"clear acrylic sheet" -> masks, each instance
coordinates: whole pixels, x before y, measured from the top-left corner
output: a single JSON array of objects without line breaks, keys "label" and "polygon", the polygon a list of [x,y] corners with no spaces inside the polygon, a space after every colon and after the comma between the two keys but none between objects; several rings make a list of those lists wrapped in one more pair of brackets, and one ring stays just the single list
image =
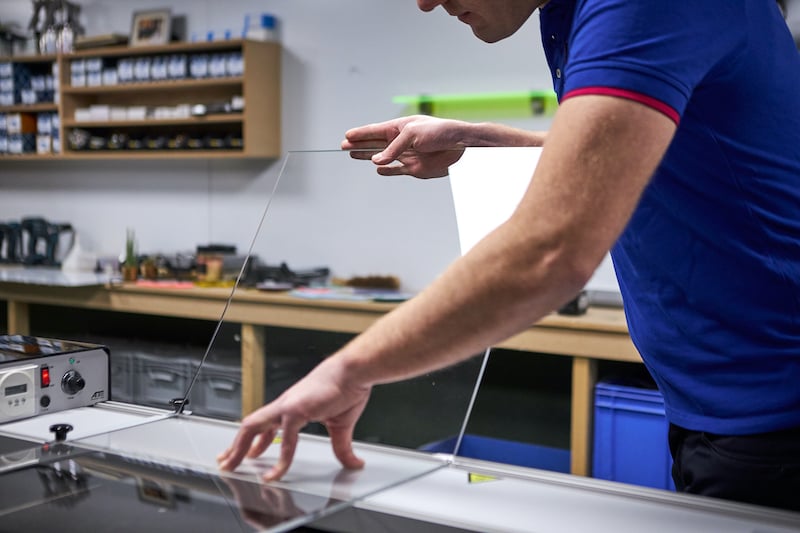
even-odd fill
[{"label": "clear acrylic sheet", "polygon": [[[253,239],[250,259],[223,319],[223,327],[237,327],[234,317],[248,315],[242,299],[253,293],[285,295],[312,306],[332,306],[344,311],[296,328],[263,328],[264,401],[271,401],[356,334],[364,325],[353,327],[343,315],[376,302],[389,307],[425,288],[460,255],[459,236],[448,178],[425,180],[404,176],[379,176],[373,163],[357,159],[348,151],[289,152],[262,221]],[[442,452],[453,452],[444,441],[456,443],[476,381],[482,360],[475,358],[461,365],[400,383],[376,387],[355,431],[355,440],[414,449],[426,448]],[[224,357],[222,344],[214,343],[196,380],[191,394],[209,396],[208,384],[215,378],[216,361]],[[275,284],[261,280],[263,273],[281,265],[306,280],[290,291],[275,291]],[[396,277],[401,285],[395,292],[374,288],[333,286],[333,281],[372,277]],[[323,427],[311,423],[303,432],[324,435]],[[329,276],[313,277],[321,269],[329,269]],[[285,313],[298,312],[288,308]]]},{"label": "clear acrylic sheet", "polygon": [[[402,299],[423,289],[459,255],[458,233],[448,179],[422,180],[406,176],[380,177],[371,162],[354,159],[349,152],[335,151],[293,152],[288,155],[282,174],[259,232],[254,240],[252,253],[256,261],[270,265],[286,264],[292,271],[313,271],[319,268],[330,268],[329,280],[376,276],[396,276],[400,282],[398,294],[365,288],[317,287],[319,282],[311,280],[309,288],[300,288],[287,294],[322,305],[350,300],[355,308],[370,300]],[[355,440],[416,449],[454,438],[460,430],[481,361],[473,360],[463,365],[406,382],[376,387],[356,429]],[[265,333],[265,400],[273,399],[324,357],[341,346],[352,335],[341,335],[325,343],[326,335],[283,331],[278,339],[271,338],[276,332],[268,328]],[[312,424],[305,431],[324,435],[323,428]],[[237,314],[237,300],[234,296],[228,315]]]},{"label": "clear acrylic sheet", "polygon": [[[196,405],[203,405],[203,418],[185,414],[79,440],[75,444],[119,461],[187,470],[191,479],[204,479],[192,497],[222,500],[245,531],[259,520],[261,529],[284,530],[341,508],[344,504],[445,466],[459,440],[483,360],[478,356],[458,366],[399,383],[376,387],[355,431],[356,453],[367,462],[363,471],[346,471],[338,464],[322,427],[313,423],[304,428],[292,468],[280,482],[263,483],[259,477],[276,461],[280,444],[273,444],[262,457],[247,460],[233,473],[219,473],[215,457],[232,442],[238,426],[233,422],[214,419],[213,402],[224,402],[242,391],[225,385],[224,363],[231,361],[230,332],[239,332],[247,296],[279,292],[280,296],[315,301],[322,306],[370,306],[374,300],[389,307],[423,289],[459,255],[459,237],[448,179],[422,180],[405,176],[389,177],[377,175],[374,165],[339,150],[289,153],[252,241],[247,264],[236,275],[236,283],[213,338],[185,396],[190,399],[186,414]],[[313,323],[302,328],[263,328],[264,401],[274,399],[357,332],[334,333],[338,328],[322,322],[317,333]],[[294,273],[312,273],[323,267],[331,270],[325,279],[311,279],[307,286],[281,292],[257,275],[282,264]],[[371,276],[398,277],[400,290],[390,291],[332,286],[331,280]],[[167,483],[167,493],[176,487]],[[133,480],[141,485],[141,475]]]},{"label": "clear acrylic sheet", "polygon": [[25,466],[37,463],[39,456],[38,451],[41,446],[40,442],[23,438],[16,436],[6,436],[0,434],[0,474]]}]

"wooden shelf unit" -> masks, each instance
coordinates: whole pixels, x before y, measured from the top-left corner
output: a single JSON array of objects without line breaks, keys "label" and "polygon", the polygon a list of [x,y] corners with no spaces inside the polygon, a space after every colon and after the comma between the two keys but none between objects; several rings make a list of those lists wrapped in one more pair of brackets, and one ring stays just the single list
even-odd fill
[{"label": "wooden shelf unit", "polygon": [[64,120],[64,124],[66,128],[77,127],[91,128],[126,127],[151,126],[159,126],[220,123],[240,123],[244,121],[244,113],[230,113],[228,114],[219,114],[185,118],[165,119],[149,119],[139,120],[111,121],[77,121],[73,119]]},{"label": "wooden shelf unit", "polygon": [[193,79],[151,82],[129,83],[117,85],[110,85],[86,87],[74,87],[68,86],[62,89],[62,93],[70,96],[77,95],[99,95],[115,93],[138,93],[150,91],[158,92],[171,91],[179,92],[191,89],[211,89],[229,87],[240,87],[244,85],[245,77],[225,77],[221,78]]},{"label": "wooden shelf unit", "polygon": [[52,63],[58,61],[58,56],[54,54],[44,54],[40,55],[28,55],[8,57],[0,56],[0,61],[6,62],[32,64],[41,63]]},{"label": "wooden shelf unit", "polygon": [[5,113],[28,113],[51,112],[58,112],[58,105],[54,103],[39,103],[37,104],[20,104],[12,106],[8,106],[0,107],[0,112]]},{"label": "wooden shelf unit", "polygon": [[[281,108],[280,89],[281,51],[279,43],[242,40],[227,40],[214,42],[178,43],[161,46],[135,47],[120,46],[85,50],[57,56],[13,57],[0,60],[15,63],[33,63],[56,62],[58,66],[60,94],[59,103],[0,107],[0,113],[21,113],[58,112],[61,154],[44,154],[0,155],[0,160],[18,160],[27,161],[61,159],[72,160],[222,158],[278,158],[281,152]],[[113,60],[143,57],[166,57],[176,54],[210,54],[241,51],[245,73],[241,76],[156,81],[90,86],[70,86],[72,60],[99,58]],[[78,128],[100,136],[115,133],[143,136],[174,136],[181,133],[196,136],[214,135],[241,138],[242,148],[175,149],[171,150],[110,150],[72,149],[69,142],[69,133]],[[97,105],[124,107],[135,106],[152,107],[205,104],[229,101],[235,96],[243,96],[244,111],[183,118],[124,120],[79,121],[75,119],[76,109]]]}]

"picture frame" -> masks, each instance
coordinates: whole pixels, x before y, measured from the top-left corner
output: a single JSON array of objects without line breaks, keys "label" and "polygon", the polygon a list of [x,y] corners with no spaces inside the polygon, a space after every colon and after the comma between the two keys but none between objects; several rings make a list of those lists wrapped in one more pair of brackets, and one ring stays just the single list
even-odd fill
[{"label": "picture frame", "polygon": [[149,46],[164,45],[170,43],[171,29],[171,9],[153,9],[133,12],[129,45],[133,47],[138,46]]}]

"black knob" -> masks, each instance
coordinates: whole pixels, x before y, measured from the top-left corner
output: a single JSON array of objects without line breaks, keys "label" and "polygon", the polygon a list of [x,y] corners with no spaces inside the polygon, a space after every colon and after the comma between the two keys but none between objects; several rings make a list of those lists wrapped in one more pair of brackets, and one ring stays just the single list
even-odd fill
[{"label": "black knob", "polygon": [[45,395],[40,398],[40,405],[45,408],[49,406],[51,402],[51,400],[49,396]]},{"label": "black knob", "polygon": [[66,440],[67,433],[73,429],[73,426],[66,424],[54,424],[49,427],[51,432],[55,433],[55,441],[60,442]]},{"label": "black knob", "polygon": [[81,375],[75,370],[69,370],[63,375],[61,382],[61,387],[64,392],[70,395],[73,395],[81,391],[85,386],[85,381]]}]

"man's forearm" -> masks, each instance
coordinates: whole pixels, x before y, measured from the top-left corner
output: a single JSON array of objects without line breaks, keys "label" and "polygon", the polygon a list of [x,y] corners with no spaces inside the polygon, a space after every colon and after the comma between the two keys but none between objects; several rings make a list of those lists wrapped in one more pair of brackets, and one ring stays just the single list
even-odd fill
[{"label": "man's forearm", "polygon": [[[486,237],[447,270],[421,294],[384,317],[335,355],[330,364],[342,364],[347,370],[342,373],[359,385],[386,383],[425,373],[460,361],[525,328],[575,295],[584,285],[623,230],[653,172],[667,148],[676,125],[664,115],[638,103],[610,97],[588,96],[571,99],[559,112],[529,188],[511,218]],[[483,125],[482,135],[509,143],[534,138],[517,134],[514,128]],[[615,150],[635,145],[637,150]]]},{"label": "man's forearm", "polygon": [[486,122],[480,123],[469,124],[466,129],[464,146],[477,147],[535,147],[542,146],[547,136],[547,131],[530,131],[499,124]]}]

